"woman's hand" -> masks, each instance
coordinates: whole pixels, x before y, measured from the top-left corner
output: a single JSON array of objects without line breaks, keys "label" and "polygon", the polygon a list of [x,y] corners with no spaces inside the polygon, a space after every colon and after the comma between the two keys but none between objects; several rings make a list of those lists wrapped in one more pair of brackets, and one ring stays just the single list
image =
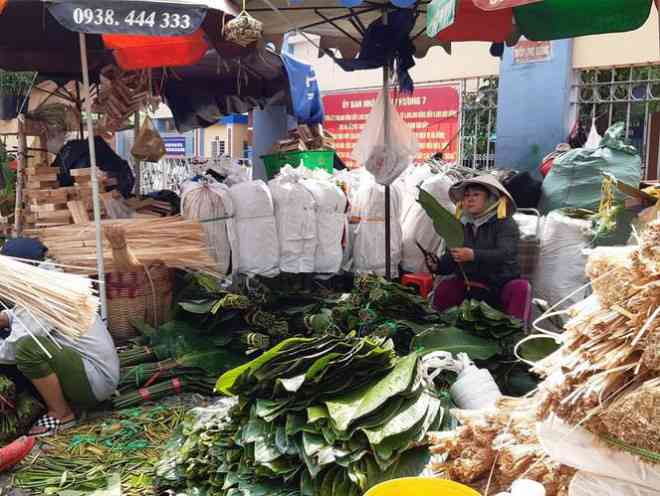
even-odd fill
[{"label": "woman's hand", "polygon": [[470,248],[457,248],[449,250],[454,261],[458,263],[463,263],[470,262],[474,261],[475,256],[474,255],[474,251]]}]

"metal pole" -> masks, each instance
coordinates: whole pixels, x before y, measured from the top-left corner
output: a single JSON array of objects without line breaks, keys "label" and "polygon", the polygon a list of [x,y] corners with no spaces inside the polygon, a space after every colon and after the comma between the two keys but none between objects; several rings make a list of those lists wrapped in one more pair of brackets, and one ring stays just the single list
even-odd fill
[{"label": "metal pole", "polygon": [[25,114],[18,115],[17,129],[18,133],[18,157],[16,179],[16,193],[14,218],[14,237],[20,237],[23,227],[23,217],[24,209],[23,190],[25,178],[25,171],[27,167],[28,156],[27,141],[25,131]]},{"label": "metal pole", "polygon": [[[388,280],[392,279],[391,266],[391,203],[390,186],[386,184],[385,189],[385,260],[386,268],[385,273]],[[390,141],[390,129],[389,125],[390,109],[389,89],[390,69],[390,61],[387,59],[383,69],[383,85],[384,107],[384,145],[389,147]],[[387,12],[385,12],[383,18],[383,24],[387,25]]]},{"label": "metal pole", "polygon": [[99,189],[95,148],[92,115],[92,107],[86,44],[86,38],[84,33],[79,33],[79,39],[82,69],[83,82],[83,86],[85,97],[85,105],[87,132],[89,146],[93,203],[94,219],[96,239],[96,250],[98,277],[101,303],[101,318],[105,323],[107,320],[107,303],[105,279],[104,256],[103,239],[101,229],[101,213]]},{"label": "metal pole", "polygon": [[[136,195],[139,196],[141,195],[141,163],[139,160],[135,159],[136,160],[134,164],[135,180],[134,190]],[[139,111],[134,113],[134,124],[133,143],[135,144],[140,131],[140,118]]]}]

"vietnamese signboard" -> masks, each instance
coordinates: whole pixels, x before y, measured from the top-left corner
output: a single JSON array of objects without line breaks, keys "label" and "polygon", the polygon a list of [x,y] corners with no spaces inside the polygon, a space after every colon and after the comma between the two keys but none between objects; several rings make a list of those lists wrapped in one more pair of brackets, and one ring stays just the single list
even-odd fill
[{"label": "vietnamese signboard", "polygon": [[[460,128],[460,93],[458,85],[445,84],[417,87],[413,95],[399,96],[395,101],[396,109],[415,134],[420,144],[420,152],[417,158],[423,160],[438,152],[443,152],[445,160],[456,160],[460,140],[457,136]],[[332,94],[324,96],[325,119],[324,127],[334,135],[336,152],[348,166],[357,166],[351,158],[351,154],[366,124],[367,118],[378,97],[378,91],[355,91]]]},{"label": "vietnamese signboard", "polygon": [[522,38],[513,48],[513,63],[519,65],[547,61],[552,58],[552,41],[532,41]]},{"label": "vietnamese signboard", "polygon": [[186,156],[186,142],[185,137],[163,137],[164,142],[167,156]]}]

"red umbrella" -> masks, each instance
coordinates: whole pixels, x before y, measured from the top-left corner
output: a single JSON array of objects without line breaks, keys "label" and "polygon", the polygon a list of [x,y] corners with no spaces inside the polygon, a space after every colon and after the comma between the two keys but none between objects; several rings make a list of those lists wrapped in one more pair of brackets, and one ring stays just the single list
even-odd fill
[{"label": "red umbrella", "polygon": [[477,41],[503,42],[509,37],[513,30],[513,12],[511,8],[502,8],[498,10],[486,11],[476,6],[473,0],[458,0],[457,8],[454,23],[439,33],[436,39],[446,42]]}]

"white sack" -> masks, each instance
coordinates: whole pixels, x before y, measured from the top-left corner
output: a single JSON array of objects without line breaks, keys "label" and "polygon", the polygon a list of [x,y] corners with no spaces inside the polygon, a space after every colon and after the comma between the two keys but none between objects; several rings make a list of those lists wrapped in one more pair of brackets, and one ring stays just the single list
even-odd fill
[{"label": "white sack", "polygon": [[538,237],[540,238],[543,233],[545,218],[527,214],[517,213],[512,217],[517,223],[520,233],[521,239],[533,239]]},{"label": "white sack", "polygon": [[346,196],[340,188],[328,180],[305,179],[301,182],[313,197],[316,205],[316,222],[317,242],[314,264],[314,272],[336,274],[342,266],[343,254],[342,240],[347,226],[346,208],[347,204]]},{"label": "white sack", "polygon": [[181,187],[181,215],[186,219],[208,221],[201,224],[205,232],[210,255],[217,261],[219,273],[227,274],[231,266],[236,270],[237,260],[231,258],[237,256],[238,247],[235,224],[233,203],[227,186],[211,179],[205,182],[201,181],[187,181]]},{"label": "white sack", "polygon": [[317,235],[316,204],[314,197],[302,183],[301,177],[291,166],[285,166],[276,179],[270,180],[269,185],[274,203],[280,251],[280,271],[290,273],[314,273],[315,257],[317,245]]},{"label": "white sack", "polygon": [[[556,418],[551,418],[537,424],[537,435],[544,450],[554,461],[574,468],[583,471],[628,482],[656,491],[660,491],[660,466],[644,462],[637,457],[622,451],[613,449],[584,428],[570,426]],[[619,494],[628,496],[628,492]],[[590,494],[594,495],[602,493],[595,492]]]},{"label": "white sack", "polygon": [[[354,228],[353,251],[353,271],[357,273],[371,273],[383,276],[386,272],[385,253],[385,187],[374,183],[365,182],[358,191],[356,201],[352,206],[351,221]],[[391,215],[390,221],[391,231],[391,273],[393,277],[398,277],[398,266],[401,260],[402,234],[400,220],[400,207],[401,203],[400,192],[398,188],[392,186],[390,195]]]},{"label": "white sack", "polygon": [[[590,228],[590,222],[586,220],[572,219],[556,211],[547,216],[541,236],[541,249],[538,265],[534,275],[533,286],[535,297],[545,300],[552,305],[557,303],[588,282],[585,273],[587,258],[583,253],[589,242],[589,237],[585,234]],[[578,294],[566,302],[566,306],[570,306],[583,298]]]},{"label": "white sack", "polygon": [[402,197],[401,214],[401,222],[403,223],[411,209],[415,204],[418,197],[418,188],[426,180],[434,175],[429,165],[423,164],[421,165],[410,165],[392,185],[400,189]]},{"label": "white sack", "polygon": [[569,487],[569,496],[660,496],[660,492],[639,486],[623,481],[593,474],[586,472],[578,472],[573,479]]},{"label": "white sack", "polygon": [[397,111],[393,103],[389,100],[389,140],[385,147],[385,93],[381,92],[368,118],[366,125],[360,136],[351,156],[359,165],[363,165],[372,173],[379,184],[390,184],[402,173],[419,151],[419,144],[414,134]]},{"label": "white sack", "polygon": [[236,230],[238,239],[239,256],[238,261],[238,271],[243,274],[273,277],[279,273],[279,245],[273,203],[270,191],[266,184],[260,180],[247,182],[242,182],[232,186],[229,190],[235,211]]},{"label": "white sack", "polygon": [[[443,252],[443,239],[436,233],[431,219],[422,207],[416,200],[418,196],[418,190],[414,203],[403,220],[402,231],[403,236],[402,257],[402,269],[411,272],[428,272],[423,254],[417,245],[418,242],[426,251],[437,254]],[[433,196],[442,206],[453,214],[455,210],[455,206],[449,197],[449,190],[453,183],[451,179],[444,175],[435,175],[423,182],[422,188]]]},{"label": "white sack", "polygon": [[342,269],[350,273],[353,269],[353,250],[358,222],[352,218],[353,214],[353,206],[357,203],[359,189],[366,184],[375,184],[375,180],[371,174],[362,167],[357,169],[337,171],[333,176],[334,181],[342,185],[345,191],[349,204],[347,217],[348,225],[346,238],[343,253]]}]

